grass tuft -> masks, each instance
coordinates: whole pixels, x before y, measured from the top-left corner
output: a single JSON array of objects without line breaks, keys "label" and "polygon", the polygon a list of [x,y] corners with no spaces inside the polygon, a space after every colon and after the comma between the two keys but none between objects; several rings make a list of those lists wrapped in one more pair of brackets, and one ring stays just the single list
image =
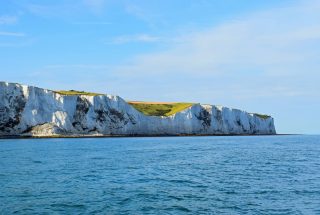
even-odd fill
[{"label": "grass tuft", "polygon": [[254,115],[262,119],[267,119],[271,117],[272,116],[262,114],[254,113],[253,112]]},{"label": "grass tuft", "polygon": [[157,103],[149,102],[151,103],[145,102],[127,102],[131,105],[136,109],[142,113],[149,116],[170,116],[183,110],[192,106],[195,103]]},{"label": "grass tuft", "polygon": [[88,92],[82,91],[70,90],[68,91],[62,90],[60,91],[53,91],[56,93],[67,96],[83,95],[90,96],[94,96],[103,95],[103,94]]}]

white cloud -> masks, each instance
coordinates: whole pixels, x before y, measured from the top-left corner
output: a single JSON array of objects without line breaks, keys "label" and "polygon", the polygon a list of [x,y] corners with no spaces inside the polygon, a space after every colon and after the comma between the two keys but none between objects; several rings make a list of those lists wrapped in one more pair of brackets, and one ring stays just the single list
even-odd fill
[{"label": "white cloud", "polygon": [[160,14],[157,14],[155,10],[150,10],[142,7],[138,4],[134,4],[133,1],[129,2],[128,1],[124,4],[124,8],[127,13],[135,17],[148,24],[150,26],[148,27],[157,28],[158,24],[163,23],[164,20],[163,19]]},{"label": "white cloud", "polygon": [[[77,17],[85,17],[84,14],[88,12],[93,13],[97,15],[101,14],[105,8],[107,1],[105,0],[83,0],[81,1],[72,0],[68,1],[54,1],[33,3],[29,3],[25,4],[21,3],[21,6],[25,8],[28,12],[33,14],[39,16],[47,18],[52,18],[67,19],[68,21],[73,20]],[[80,23],[75,22],[74,24],[84,24],[99,23],[97,22],[78,22]],[[103,23],[105,24],[105,22],[100,22],[100,24]]]},{"label": "white cloud", "polygon": [[101,13],[101,12],[104,8],[106,4],[106,0],[83,0],[84,4],[90,8],[93,12],[97,13]]},{"label": "white cloud", "polygon": [[[319,81],[320,31],[320,1],[303,1],[298,4],[286,7],[259,12],[242,18],[191,34],[176,36],[172,38],[172,43],[166,51],[156,52],[138,56],[125,65],[119,66],[115,70],[119,77],[131,77],[138,85],[147,80],[141,78],[156,76],[160,79],[177,77],[207,81],[211,79],[212,85],[206,82],[206,88],[213,91],[222,86],[225,90],[221,93],[221,97],[228,93],[236,96],[239,89],[244,92],[260,91],[255,96],[287,96],[310,95],[320,88],[314,83]],[[118,38],[118,43],[139,40],[134,37]],[[202,87],[196,84],[184,89],[191,93]],[[236,86],[240,81],[241,87]],[[168,92],[173,89],[165,88]]]},{"label": "white cloud", "polygon": [[51,18],[68,19],[68,20],[76,15],[81,15],[82,11],[82,6],[84,5],[78,2],[68,1],[49,1],[47,2],[31,3],[23,4],[22,2],[21,6],[26,9],[29,13],[34,14],[34,15],[46,18]]},{"label": "white cloud", "polygon": [[0,31],[0,36],[7,36],[18,37],[22,37],[27,36],[23,33],[17,32],[10,32]]},{"label": "white cloud", "polygon": [[8,47],[12,48],[16,48],[29,46],[34,44],[34,39],[30,39],[28,40],[17,42],[0,42],[0,47],[3,47],[8,48]]},{"label": "white cloud", "polygon": [[48,65],[44,67],[47,69],[87,69],[91,70],[96,69],[108,69],[111,67],[107,65],[89,64],[57,64],[55,65]]},{"label": "white cloud", "polygon": [[[316,99],[320,97],[319,93],[320,69],[319,61],[320,51],[320,3],[316,1],[302,2],[298,4],[256,13],[206,29],[194,29],[192,33],[162,37],[153,36],[148,34],[126,35],[115,38],[110,42],[117,44],[121,44],[133,42],[167,42],[162,48],[167,50],[140,55],[128,60],[127,63],[115,67],[104,65],[52,65],[47,68],[72,73],[76,79],[79,71],[98,71],[99,75],[92,78],[95,87],[108,85],[109,89],[129,99],[146,99],[175,100],[179,99],[211,103],[230,104],[238,104],[241,98],[250,101],[256,99],[309,98]],[[80,78],[77,82],[87,82],[87,79]]]},{"label": "white cloud", "polygon": [[[55,5],[36,4],[31,3],[29,4],[24,5],[28,11],[29,12],[38,16],[47,17],[57,17],[72,13],[74,10],[74,8],[72,8],[66,5],[59,5],[53,4]],[[67,7],[68,11],[67,13],[66,9]]]},{"label": "white cloud", "polygon": [[156,42],[160,41],[160,37],[158,37],[146,34],[139,34],[135,35],[129,35],[121,36],[114,38],[112,43],[117,44],[121,44],[133,42],[144,42],[148,43],[152,42]]},{"label": "white cloud", "polygon": [[18,17],[14,16],[9,16],[3,15],[5,16],[0,16],[0,25],[5,25],[14,24],[18,21]]},{"label": "white cloud", "polygon": [[98,22],[100,21],[96,22],[92,22],[88,21],[90,22],[81,21],[79,22],[73,22],[70,24],[79,25],[111,25],[114,23],[110,22]]}]

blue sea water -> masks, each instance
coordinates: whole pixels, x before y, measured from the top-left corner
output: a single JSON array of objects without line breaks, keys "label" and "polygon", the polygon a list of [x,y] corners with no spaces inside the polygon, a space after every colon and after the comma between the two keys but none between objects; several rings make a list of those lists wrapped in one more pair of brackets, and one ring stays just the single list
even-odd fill
[{"label": "blue sea water", "polygon": [[192,137],[159,137],[137,138],[95,138],[73,139],[36,139],[0,140],[0,214],[194,214],[320,214],[320,136],[298,136],[291,136]]}]

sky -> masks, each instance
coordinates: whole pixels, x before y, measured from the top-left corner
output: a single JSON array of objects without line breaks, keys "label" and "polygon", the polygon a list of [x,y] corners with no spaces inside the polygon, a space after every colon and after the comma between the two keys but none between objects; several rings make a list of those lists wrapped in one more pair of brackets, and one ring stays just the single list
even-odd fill
[{"label": "sky", "polygon": [[193,0],[21,0],[0,0],[0,81],[12,82],[31,85],[49,89],[81,90],[118,95],[127,100],[152,101],[179,101],[221,105],[257,113],[273,115],[278,133],[320,134],[320,0]]}]

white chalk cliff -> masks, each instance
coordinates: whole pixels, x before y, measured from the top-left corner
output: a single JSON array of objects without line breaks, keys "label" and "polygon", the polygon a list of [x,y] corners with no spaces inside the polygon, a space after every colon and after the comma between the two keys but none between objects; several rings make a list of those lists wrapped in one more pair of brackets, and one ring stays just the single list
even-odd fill
[{"label": "white chalk cliff", "polygon": [[223,134],[227,135],[258,134],[276,134],[273,117],[265,118],[239,110],[220,106],[196,104],[180,112],[168,117],[147,116],[138,111],[124,100],[117,96],[108,95],[88,96],[66,96],[52,91],[31,86],[22,85],[13,83],[0,82],[0,136],[53,136],[57,135],[68,136],[73,136],[90,135],[94,136],[105,135],[123,135],[127,136],[136,135],[216,135]]}]

